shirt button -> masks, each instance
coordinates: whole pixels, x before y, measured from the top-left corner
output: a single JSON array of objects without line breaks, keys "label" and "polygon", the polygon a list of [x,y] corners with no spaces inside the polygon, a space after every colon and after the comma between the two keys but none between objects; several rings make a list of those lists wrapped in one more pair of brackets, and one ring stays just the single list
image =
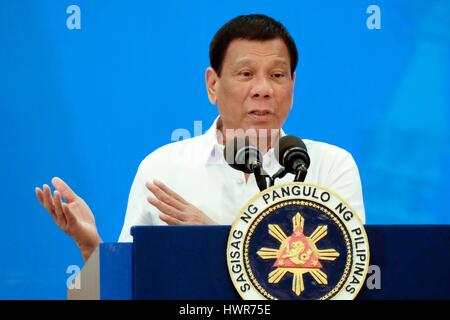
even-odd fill
[{"label": "shirt button", "polygon": [[238,179],[237,182],[238,185],[242,185],[244,183],[243,179]]}]

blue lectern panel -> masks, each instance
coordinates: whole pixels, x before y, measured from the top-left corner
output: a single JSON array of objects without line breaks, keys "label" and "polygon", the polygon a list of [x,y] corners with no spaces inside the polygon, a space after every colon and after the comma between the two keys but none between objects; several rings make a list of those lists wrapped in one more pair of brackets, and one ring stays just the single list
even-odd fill
[{"label": "blue lectern panel", "polygon": [[389,226],[385,225],[375,226],[366,226],[371,251],[371,265],[376,265],[380,267],[381,275],[381,290],[368,290],[365,285],[358,298],[365,299],[450,299],[450,225],[424,225],[420,226],[404,225],[395,225]]},{"label": "blue lectern panel", "polygon": [[[235,299],[239,298],[228,275],[226,259],[226,245],[230,226],[225,226],[204,227],[136,227],[131,230],[134,238],[133,251],[133,299]],[[379,277],[381,289],[370,289],[364,284],[358,299],[450,299],[450,251],[447,247],[450,243],[450,226],[392,226],[382,225],[378,226],[368,225],[366,229],[368,234],[371,252],[371,264],[379,267],[380,274],[369,274],[369,279],[374,276]]]},{"label": "blue lectern panel", "polygon": [[128,300],[132,299],[132,258],[131,254],[132,250],[132,243],[104,243],[100,245],[100,298],[103,300],[114,300],[119,299],[124,300]]},{"label": "blue lectern panel", "polygon": [[226,246],[230,226],[214,226],[182,227],[152,226],[154,227],[136,227],[132,228],[133,242],[133,285],[134,299],[235,299],[240,298],[234,288],[228,273],[226,258]]}]

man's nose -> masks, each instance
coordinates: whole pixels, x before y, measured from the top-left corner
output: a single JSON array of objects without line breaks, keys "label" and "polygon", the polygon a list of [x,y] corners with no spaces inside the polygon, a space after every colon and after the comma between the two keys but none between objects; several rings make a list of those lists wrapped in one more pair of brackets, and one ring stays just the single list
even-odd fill
[{"label": "man's nose", "polygon": [[254,79],[254,82],[252,87],[251,96],[254,98],[269,98],[273,96],[273,88],[271,83],[269,79],[268,79],[264,76],[259,76]]}]

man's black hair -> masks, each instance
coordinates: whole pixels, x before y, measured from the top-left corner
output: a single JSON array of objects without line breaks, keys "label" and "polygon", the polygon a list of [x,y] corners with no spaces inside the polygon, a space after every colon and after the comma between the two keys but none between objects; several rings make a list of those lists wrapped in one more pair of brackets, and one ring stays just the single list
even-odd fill
[{"label": "man's black hair", "polygon": [[211,66],[220,77],[223,62],[228,46],[233,40],[238,39],[261,41],[277,39],[283,40],[289,50],[290,59],[291,75],[294,72],[298,61],[298,53],[297,48],[293,39],[284,26],[279,22],[268,16],[260,14],[248,14],[239,16],[231,20],[221,27],[216,33],[210,44],[210,51],[209,53]]}]

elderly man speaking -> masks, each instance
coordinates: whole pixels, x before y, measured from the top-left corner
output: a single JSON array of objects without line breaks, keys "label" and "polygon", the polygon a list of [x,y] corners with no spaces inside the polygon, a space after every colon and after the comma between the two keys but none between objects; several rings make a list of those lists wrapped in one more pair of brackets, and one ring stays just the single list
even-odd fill
[{"label": "elderly man speaking", "polygon": [[[265,15],[242,15],[229,21],[217,31],[210,45],[210,66],[206,70],[205,76],[207,93],[211,103],[217,106],[219,115],[208,131],[200,136],[165,145],[151,153],[141,162],[131,188],[124,223],[119,242],[131,242],[130,228],[135,225],[188,225],[231,224],[240,208],[259,191],[254,175],[235,170],[228,165],[223,155],[224,144],[239,131],[254,132],[248,136],[264,155],[264,170],[272,176],[280,167],[275,157],[273,143],[286,133],[281,129],[292,106],[298,54],[295,42],[282,24]],[[326,186],[348,201],[364,222],[365,216],[361,184],[358,169],[351,155],[343,149],[324,143],[304,139],[311,161],[305,181]],[[52,216],[58,226],[75,241],[86,261],[101,241],[93,214],[86,202],[71,189],[62,179],[55,177],[51,180],[55,189],[53,196],[48,184],[36,189],[37,198]],[[288,174],[280,182],[293,181],[293,174]]]}]

